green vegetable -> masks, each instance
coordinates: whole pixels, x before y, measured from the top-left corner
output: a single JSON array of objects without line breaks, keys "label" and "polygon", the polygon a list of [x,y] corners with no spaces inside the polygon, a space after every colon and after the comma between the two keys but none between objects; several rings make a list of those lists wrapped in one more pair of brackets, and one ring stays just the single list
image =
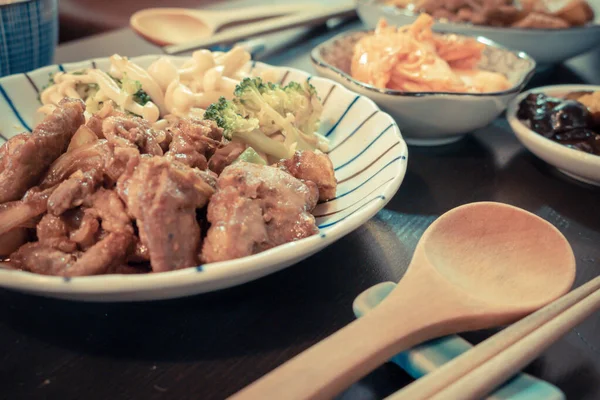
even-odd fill
[{"label": "green vegetable", "polygon": [[129,79],[126,74],[123,74],[123,80],[116,80],[122,89],[127,93],[133,95],[133,100],[137,103],[143,106],[151,100],[150,96],[143,90],[141,82],[137,80]]},{"label": "green vegetable", "polygon": [[[314,88],[308,82],[303,85],[293,82],[286,86],[264,82],[259,78],[245,78],[236,88],[234,92],[234,98],[231,102],[221,98],[218,103],[211,105],[205,114],[205,118],[215,120],[219,126],[223,128],[227,139],[238,138],[258,150],[272,156],[280,158],[289,158],[293,155],[295,150],[313,150],[324,146],[327,140],[315,132],[317,128],[322,110],[322,106]],[[283,142],[272,139],[268,136],[280,131],[285,138]]]},{"label": "green vegetable", "polygon": [[267,165],[266,161],[251,147],[248,147],[245,151],[240,154],[233,163],[240,162],[238,161],[243,161],[255,164],[263,165]]},{"label": "green vegetable", "polygon": [[290,158],[289,150],[282,143],[267,136],[260,130],[259,121],[255,118],[246,118],[239,114],[237,107],[233,102],[221,97],[218,102],[209,106],[204,115],[204,119],[214,120],[219,127],[223,128],[223,134],[226,139],[230,140],[237,139],[260,151],[278,158]]}]

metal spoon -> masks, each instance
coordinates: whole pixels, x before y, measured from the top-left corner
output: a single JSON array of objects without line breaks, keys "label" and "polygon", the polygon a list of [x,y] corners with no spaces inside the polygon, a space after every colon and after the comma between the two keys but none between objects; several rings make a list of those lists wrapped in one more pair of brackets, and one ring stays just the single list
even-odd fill
[{"label": "metal spoon", "polygon": [[441,216],[426,230],[418,244],[408,270],[398,285],[377,308],[294,358],[234,395],[232,399],[282,398],[289,399],[326,399],[331,398],[400,351],[427,340],[453,333],[507,324],[547,304],[567,292],[572,285],[575,275],[575,259],[569,243],[554,226],[535,215],[518,208],[500,203],[483,202],[468,204],[454,209]]}]

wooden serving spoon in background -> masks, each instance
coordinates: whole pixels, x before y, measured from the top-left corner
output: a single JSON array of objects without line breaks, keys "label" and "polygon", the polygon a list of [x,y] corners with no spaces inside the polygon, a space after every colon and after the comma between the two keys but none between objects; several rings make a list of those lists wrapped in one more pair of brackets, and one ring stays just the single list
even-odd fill
[{"label": "wooden serving spoon in background", "polygon": [[306,12],[308,4],[289,4],[287,5],[279,5],[259,6],[239,9],[223,10],[207,10],[179,8],[150,8],[141,10],[133,14],[130,19],[130,25],[136,32],[149,41],[160,46],[179,44],[210,37],[222,27],[231,23],[257,20],[302,12]]},{"label": "wooden serving spoon in background", "polygon": [[458,332],[481,329],[507,324],[532,312],[558,298],[571,288],[575,275],[575,259],[569,243],[555,227],[535,215],[518,208],[500,203],[482,202],[460,206],[440,216],[425,232],[419,242],[408,270],[398,285],[376,309],[320,342],[234,395],[231,399],[330,399],[396,354],[412,346],[430,339]]}]

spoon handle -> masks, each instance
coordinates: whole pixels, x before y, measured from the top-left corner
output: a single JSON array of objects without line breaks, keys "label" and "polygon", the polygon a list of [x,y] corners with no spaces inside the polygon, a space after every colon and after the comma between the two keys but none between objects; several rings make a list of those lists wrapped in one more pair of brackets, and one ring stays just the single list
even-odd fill
[{"label": "spoon handle", "polygon": [[246,25],[239,28],[234,28],[214,35],[208,38],[186,43],[164,47],[164,51],[168,54],[176,54],[200,48],[206,48],[216,44],[229,43],[243,38],[247,38],[259,35],[289,29],[300,26],[313,25],[325,22],[329,19],[336,17],[343,17],[352,15],[356,12],[353,4],[333,7],[325,7],[308,12],[287,16],[281,17],[264,22],[258,22]]},{"label": "spoon handle", "polygon": [[[433,286],[429,289],[420,284],[424,279],[409,279],[405,278],[382,304],[362,318],[353,322],[279,367],[231,397],[235,400],[254,399],[330,399],[402,350],[428,339],[448,333],[448,322],[454,319],[453,309],[460,309],[461,305],[443,296],[435,297],[440,289]],[[408,274],[413,278],[419,278],[419,274]],[[442,312],[430,312],[433,310],[442,310]]]}]

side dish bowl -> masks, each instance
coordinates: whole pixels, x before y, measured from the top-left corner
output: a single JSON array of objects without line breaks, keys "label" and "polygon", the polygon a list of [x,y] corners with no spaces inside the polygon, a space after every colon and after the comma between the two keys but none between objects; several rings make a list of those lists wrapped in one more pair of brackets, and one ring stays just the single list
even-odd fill
[{"label": "side dish bowl", "polygon": [[[562,29],[527,29],[507,27],[499,27],[481,26],[463,23],[453,23],[435,22],[433,30],[466,35],[486,37],[508,48],[522,50],[534,58],[539,65],[554,64],[561,62],[595,48],[600,42],[600,0],[588,0],[595,13],[595,18],[594,22],[584,26]],[[385,4],[380,0],[357,0],[357,11],[360,18],[368,28],[374,28],[380,18],[386,18],[390,24],[401,26],[410,24],[418,17],[416,13]]]},{"label": "side dish bowl", "polygon": [[[173,298],[212,291],[244,283],[285,268],[310,256],[362,225],[384,207],[398,189],[405,175],[408,154],[406,145],[397,125],[389,115],[381,111],[373,101],[355,93],[330,80],[311,76],[305,72],[289,68],[278,68],[282,83],[311,81],[324,103],[323,120],[319,131],[331,140],[329,155],[339,182],[335,199],[318,205],[313,212],[320,230],[319,234],[248,257],[168,272],[133,275],[105,275],[69,278],[41,275],[0,267],[0,287],[8,288],[46,296],[85,301],[135,301]],[[61,70],[72,71],[92,67],[108,70],[110,60],[103,58],[76,63],[50,66],[25,74],[14,75],[0,79],[0,143],[25,130],[30,130],[39,120],[36,111],[40,104],[38,98],[39,90],[49,83],[49,75]],[[148,67],[159,55],[131,58],[142,67]],[[249,62],[247,68],[252,72],[271,67],[261,63]],[[178,65],[185,60],[180,57],[169,57]]]},{"label": "side dish bowl", "polygon": [[593,185],[600,186],[600,156],[590,154],[570,148],[546,138],[530,129],[521,121],[517,117],[518,105],[529,93],[543,93],[550,96],[561,97],[571,92],[582,91],[600,91],[600,86],[594,85],[556,85],[536,88],[522,94],[513,100],[507,109],[507,120],[520,142],[531,152],[569,177]]},{"label": "side dish bowl", "polygon": [[350,74],[350,68],[354,45],[360,38],[369,33],[368,31],[356,31],[340,34],[312,49],[311,56],[314,67],[319,75],[337,81],[353,91],[372,99],[385,111],[394,117],[400,126],[408,143],[415,145],[440,145],[450,143],[458,140],[467,133],[486,126],[501,114],[506,108],[508,104],[523,88],[534,73],[536,63],[527,54],[508,50],[482,37],[476,39],[486,45],[482,59],[478,65],[479,69],[503,73],[514,86],[505,91],[489,93],[406,92],[389,89],[381,89],[354,79]]}]

